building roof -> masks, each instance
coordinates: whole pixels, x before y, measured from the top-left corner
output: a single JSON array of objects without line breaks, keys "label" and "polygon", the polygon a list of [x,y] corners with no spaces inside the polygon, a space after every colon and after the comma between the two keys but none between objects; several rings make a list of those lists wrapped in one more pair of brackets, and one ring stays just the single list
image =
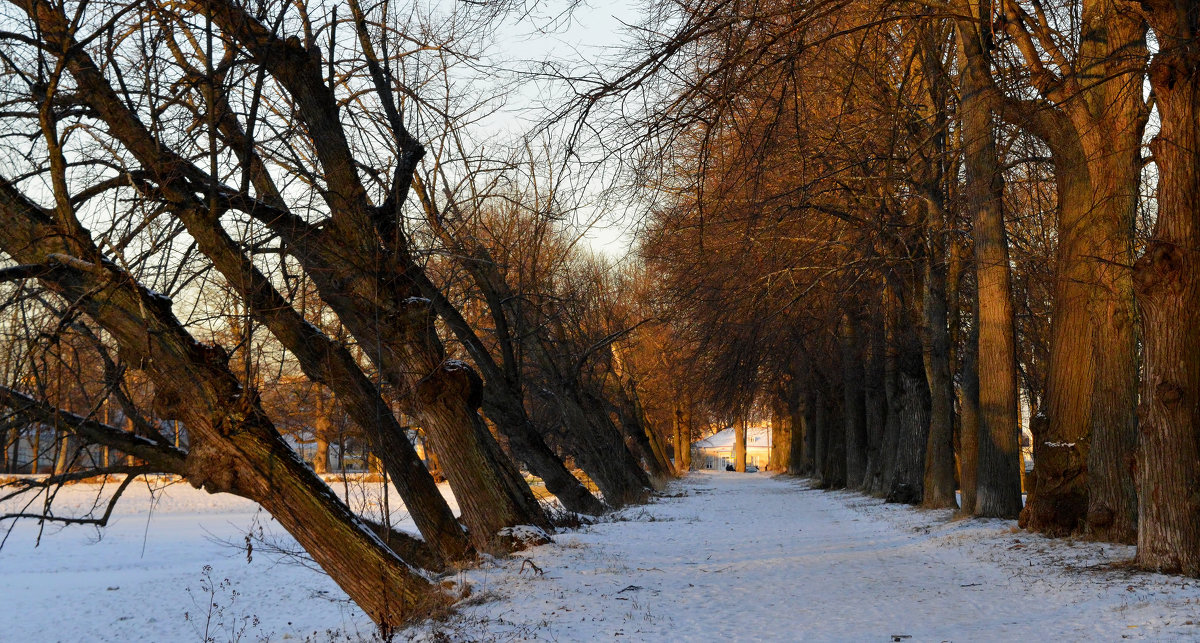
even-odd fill
[{"label": "building roof", "polygon": [[[735,431],[734,427],[729,427],[707,438],[694,442],[693,447],[698,449],[715,448],[732,448],[734,443]],[[769,427],[748,427],[747,431],[746,442],[747,447],[758,447],[771,448],[771,432]]]}]

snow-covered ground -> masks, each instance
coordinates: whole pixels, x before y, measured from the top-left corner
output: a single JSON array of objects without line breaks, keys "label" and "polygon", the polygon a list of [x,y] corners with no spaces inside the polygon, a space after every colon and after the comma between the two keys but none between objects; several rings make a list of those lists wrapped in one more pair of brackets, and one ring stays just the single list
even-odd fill
[{"label": "snow-covered ground", "polygon": [[[402,634],[399,639],[581,641],[835,640],[890,641],[1200,639],[1200,581],[1132,571],[1120,563],[1131,558],[1133,548],[1045,539],[1018,531],[1010,520],[950,520],[950,514],[889,505],[851,493],[809,490],[803,482],[765,474],[694,473],[653,502],[556,537],[557,542],[462,573],[474,592],[454,617]],[[19,525],[0,555],[2,636],[18,640],[199,640],[207,614],[203,567],[210,564],[217,587],[216,641],[229,640],[244,625],[244,639],[352,640],[370,636],[370,623],[324,576],[257,550],[249,563],[245,551],[219,541],[242,542],[257,513],[251,503],[174,486],[160,496],[150,521],[144,484],[141,498],[128,503],[100,541],[80,528],[44,535],[40,549],[33,549],[34,525]],[[80,503],[90,486],[77,485],[64,492]],[[271,532],[271,520],[259,515],[258,522]]]}]

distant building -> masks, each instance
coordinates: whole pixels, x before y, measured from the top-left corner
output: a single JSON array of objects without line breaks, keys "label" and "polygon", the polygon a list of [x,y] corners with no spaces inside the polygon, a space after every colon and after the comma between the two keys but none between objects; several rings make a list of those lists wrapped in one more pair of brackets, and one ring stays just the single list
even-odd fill
[{"label": "distant building", "polygon": [[[692,443],[692,468],[723,470],[729,465],[734,463],[734,446],[735,428],[729,427],[707,438]],[[746,446],[746,462],[762,469],[767,465],[771,447],[771,432],[769,427],[748,427],[747,431]]]}]

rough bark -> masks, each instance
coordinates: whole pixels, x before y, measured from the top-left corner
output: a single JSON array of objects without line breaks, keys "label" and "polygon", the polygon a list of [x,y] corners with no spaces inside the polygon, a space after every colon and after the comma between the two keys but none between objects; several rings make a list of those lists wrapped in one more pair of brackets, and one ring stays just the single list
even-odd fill
[{"label": "rough bark", "polygon": [[957,508],[953,432],[954,421],[953,390],[949,361],[950,346],[947,309],[945,251],[941,231],[935,228],[930,234],[925,261],[924,289],[921,332],[923,366],[930,396],[929,425],[927,432],[922,505],[931,508]]},{"label": "rough bark", "polygon": [[610,418],[603,401],[590,392],[557,380],[555,407],[563,415],[559,425],[564,428],[557,436],[579,465],[595,483],[603,495],[604,502],[614,508],[643,502],[649,497],[650,481],[645,471],[639,466]]},{"label": "rough bark", "polygon": [[[1149,112],[1141,93],[1146,56],[1145,21],[1130,8],[1108,0],[1083,2],[1078,60],[1069,76],[1037,75],[1031,80],[1048,101],[1036,113],[1023,116],[1036,134],[1046,140],[1054,159],[1058,201],[1056,282],[1045,405],[1048,421],[1045,438],[1034,444],[1036,482],[1021,514],[1021,525],[1049,534],[1065,534],[1083,529],[1090,515],[1096,523],[1090,534],[1099,539],[1129,540],[1136,514],[1127,464],[1136,429],[1136,372],[1132,280],[1128,267],[1132,262],[1132,217],[1138,194],[1141,138]],[[1006,26],[1028,59],[1039,55],[1029,36],[1014,23]],[[1014,111],[1007,102],[999,107],[1010,121]],[[1099,495],[1089,500],[1089,487]]]},{"label": "rough bark", "polygon": [[922,502],[926,452],[930,417],[930,392],[925,376],[920,343],[912,329],[899,332],[897,338],[901,342],[897,348],[895,399],[889,410],[895,409],[896,417],[895,460],[886,493],[887,501],[914,504]]},{"label": "rough bark", "polygon": [[1152,241],[1135,266],[1135,278],[1145,337],[1145,372],[1141,390],[1141,426],[1136,477],[1140,499],[1137,538],[1137,563],[1145,568],[1200,576],[1200,257],[1196,251],[1200,246],[1200,12],[1184,3],[1146,2],[1150,21],[1161,47],[1150,66],[1150,79],[1163,124],[1151,147],[1158,170],[1158,216]]},{"label": "rough bark", "polygon": [[589,491],[566,467],[562,460],[551,450],[529,418],[522,403],[517,409],[520,400],[507,393],[497,394],[500,384],[485,384],[483,402],[485,413],[494,421],[508,441],[509,446],[515,456],[527,465],[530,471],[542,479],[548,491],[556,496],[569,511],[599,516],[606,511],[604,504]]},{"label": "rough bark", "polygon": [[972,482],[970,502],[973,514],[1011,519],[1021,511],[1019,427],[1017,420],[1017,386],[1014,312],[1009,258],[1003,210],[1003,182],[995,140],[992,105],[984,90],[989,82],[985,50],[988,42],[972,23],[959,23],[961,122],[966,171],[965,197],[972,214],[977,288],[976,321],[969,349],[976,372],[969,375],[973,391],[964,391],[972,426],[971,436],[963,432],[964,508],[967,504],[966,490],[968,476]]},{"label": "rough bark", "polygon": [[1088,455],[1088,503],[1086,513],[1087,535],[1097,540],[1131,543],[1136,542],[1138,502],[1132,467],[1138,443],[1137,393],[1138,387],[1137,332],[1132,270],[1134,219],[1140,192],[1142,137],[1150,112],[1143,99],[1142,85],[1147,59],[1146,24],[1139,14],[1115,3],[1097,3],[1091,12],[1085,11],[1082,40],[1102,47],[1093,61],[1085,52],[1086,76],[1106,75],[1115,78],[1095,94],[1086,96],[1091,118],[1082,138],[1092,166],[1092,192],[1104,207],[1095,236],[1093,263],[1098,296],[1092,300],[1094,369],[1096,378],[1092,393],[1092,427]]}]

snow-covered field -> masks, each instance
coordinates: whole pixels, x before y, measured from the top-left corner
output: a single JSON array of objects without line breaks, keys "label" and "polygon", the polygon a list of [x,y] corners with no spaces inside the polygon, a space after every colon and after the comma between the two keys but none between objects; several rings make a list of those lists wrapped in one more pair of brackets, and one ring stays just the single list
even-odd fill
[{"label": "snow-covered field", "polygon": [[[1132,557],[1132,548],[1046,539],[1017,531],[1009,520],[950,520],[950,514],[889,505],[851,493],[812,491],[801,481],[763,474],[695,473],[649,505],[626,510],[602,522],[556,536],[557,542],[463,573],[474,592],[456,616],[398,636],[444,640],[651,641],[765,640],[960,641],[999,640],[1200,640],[1200,581],[1130,571],[1120,563]],[[280,530],[250,503],[177,485],[166,490],[152,507],[144,484],[100,539],[83,527],[45,534],[34,550],[35,525],[19,524],[0,555],[2,637],[14,640],[201,640],[208,615],[204,566],[210,565],[218,609],[212,615],[209,632],[217,641],[270,639],[355,640],[371,636],[370,623],[326,577],[257,549],[251,562],[238,547],[255,520],[268,532]],[[70,502],[81,503],[96,487],[79,484],[64,491]],[[372,503],[370,485],[358,490],[358,503]]]}]

